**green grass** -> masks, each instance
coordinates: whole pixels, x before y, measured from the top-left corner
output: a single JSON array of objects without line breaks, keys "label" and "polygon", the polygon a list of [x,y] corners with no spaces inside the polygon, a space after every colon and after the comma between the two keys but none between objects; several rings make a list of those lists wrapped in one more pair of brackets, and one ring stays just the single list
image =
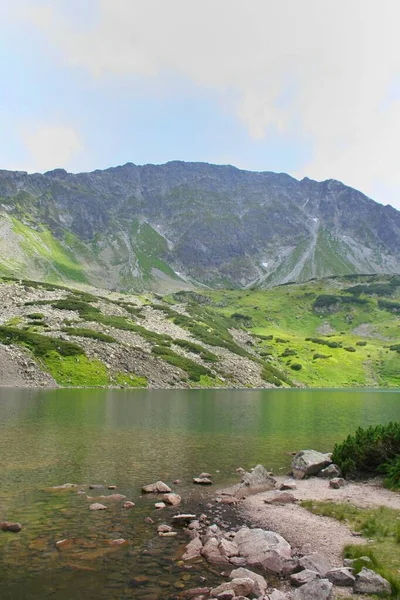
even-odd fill
[{"label": "green grass", "polygon": [[50,337],[11,327],[0,326],[0,341],[4,344],[8,345],[13,344],[21,345],[27,347],[36,357],[41,358],[46,356],[51,352],[56,352],[59,356],[66,357],[76,356],[85,354],[83,350],[79,345],[56,338]]},{"label": "green grass", "polygon": [[181,347],[193,353],[197,354],[203,359],[209,362],[213,362],[213,363],[218,361],[218,356],[208,350],[200,345],[187,340],[178,339],[174,339],[173,344]]},{"label": "green grass", "polygon": [[168,363],[181,369],[187,372],[189,379],[196,382],[200,381],[201,376],[212,376],[211,371],[207,368],[193,361],[174,352],[171,349],[164,346],[156,346],[152,348],[152,353],[161,358]]},{"label": "green grass", "polygon": [[78,356],[66,356],[62,357],[56,352],[50,352],[42,359],[47,369],[59,385],[65,386],[82,387],[89,387],[108,386],[110,382],[108,372],[105,366],[101,361],[94,359],[90,359],[82,354]]},{"label": "green grass", "polygon": [[68,335],[87,338],[91,338],[97,340],[109,343],[116,343],[117,341],[113,337],[103,333],[91,329],[81,328],[64,327],[60,330]]},{"label": "green grass", "polygon": [[118,385],[122,387],[135,388],[145,388],[149,385],[146,377],[138,376],[132,373],[119,372],[111,379]]},{"label": "green grass", "polygon": [[[372,508],[361,508],[348,503],[320,502],[309,500],[301,502],[303,507],[315,514],[333,518],[345,524],[352,530],[359,532],[370,541],[367,545],[349,545],[344,550],[344,557],[357,559],[362,556],[368,556],[371,560],[373,569],[391,582],[393,598],[400,598],[400,529],[399,525],[400,517],[400,511],[386,507]],[[362,568],[362,561],[355,561],[356,572]]]}]

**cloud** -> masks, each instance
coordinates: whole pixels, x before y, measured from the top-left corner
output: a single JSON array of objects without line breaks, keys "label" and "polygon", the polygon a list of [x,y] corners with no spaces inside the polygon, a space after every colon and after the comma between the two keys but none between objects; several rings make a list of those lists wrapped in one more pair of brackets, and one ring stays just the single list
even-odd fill
[{"label": "cloud", "polygon": [[[24,18],[41,30],[65,64],[85,70],[94,78],[115,84],[115,78],[141,77],[152,80],[162,77],[164,84],[170,74],[189,80],[197,86],[217,91],[224,106],[235,114],[255,139],[267,139],[271,128],[300,135],[314,146],[313,157],[299,174],[321,179],[333,177],[370,192],[382,183],[392,188],[400,185],[400,171],[397,166],[397,141],[400,137],[400,103],[397,96],[391,101],[387,96],[400,75],[400,40],[397,29],[400,18],[400,3],[396,0],[324,0],[190,0],[91,0],[91,18],[84,29],[81,25],[79,9],[66,13],[67,0],[38,1],[25,5]],[[292,92],[283,102],[288,85]]]},{"label": "cloud", "polygon": [[25,170],[32,171],[41,171],[61,167],[67,168],[71,161],[75,155],[83,150],[83,144],[77,131],[71,127],[60,125],[55,125],[43,124],[21,128],[20,134],[21,140],[28,154],[27,161],[29,165]]}]

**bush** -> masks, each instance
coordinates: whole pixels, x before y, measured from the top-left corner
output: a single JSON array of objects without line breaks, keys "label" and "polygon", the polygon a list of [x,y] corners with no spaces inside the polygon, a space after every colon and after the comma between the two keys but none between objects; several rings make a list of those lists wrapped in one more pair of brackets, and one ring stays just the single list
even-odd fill
[{"label": "bush", "polygon": [[361,347],[365,347],[367,344],[367,342],[363,341],[360,341],[356,342],[356,345]]},{"label": "bush", "polygon": [[299,363],[294,363],[290,365],[290,367],[292,370],[299,371],[302,369],[302,365]]},{"label": "bush", "polygon": [[[387,488],[392,489],[400,489],[400,456],[396,456],[396,457],[387,463],[382,467],[382,471],[386,476],[384,483]],[[400,542],[400,535],[399,537],[399,544]]]},{"label": "bush", "polygon": [[85,328],[73,328],[65,327],[61,329],[63,333],[64,332],[68,335],[95,339],[101,341],[111,343],[115,343],[116,341],[114,338],[101,332]]},{"label": "bush", "polygon": [[341,342],[325,340],[320,338],[309,337],[304,339],[306,340],[304,341],[310,341],[317,344],[321,345],[325,345],[331,348],[338,348],[342,346]]},{"label": "bush", "polygon": [[199,355],[203,359],[210,362],[218,362],[218,356],[207,349],[200,345],[187,340],[177,339],[172,341],[174,344],[186,349],[189,351]]},{"label": "bush", "polygon": [[44,318],[44,314],[40,313],[31,313],[25,316],[28,316],[26,317],[32,320],[42,320]]},{"label": "bush", "polygon": [[211,371],[205,367],[185,357],[179,355],[172,351],[171,349],[164,346],[154,346],[152,349],[152,353],[158,356],[167,362],[187,372],[191,381],[199,381],[202,375],[207,375],[212,376]]},{"label": "bush", "polygon": [[320,353],[315,353],[313,356],[313,360],[320,359],[327,359],[332,357],[332,355],[327,355]]},{"label": "bush", "polygon": [[[392,422],[386,425],[372,426],[366,429],[358,428],[354,434],[349,436],[344,442],[335,445],[332,457],[332,461],[340,466],[344,475],[358,476],[367,475],[374,475],[386,471],[389,478],[392,476],[396,479],[396,470],[400,464],[399,458],[400,452],[400,422]],[[390,468],[394,466],[394,470],[390,476]]]},{"label": "bush", "polygon": [[356,352],[356,349],[352,346],[346,346],[348,347],[344,347],[344,351],[345,350],[349,352]]},{"label": "bush", "polygon": [[38,357],[44,357],[54,351],[63,356],[69,356],[84,355],[83,349],[76,344],[55,338],[45,336],[40,334],[9,327],[0,326],[0,341],[7,345],[12,344],[23,345],[27,347]]},{"label": "bush", "polygon": [[296,351],[292,349],[288,348],[287,347],[281,355],[281,357],[284,357],[293,356],[297,355]]},{"label": "bush", "polygon": [[275,341],[278,343],[288,343],[289,341],[289,340],[277,337],[276,336]]},{"label": "bush", "polygon": [[400,312],[400,303],[398,302],[391,301],[387,300],[378,300],[378,304],[379,308],[381,308],[390,312],[396,313]]}]

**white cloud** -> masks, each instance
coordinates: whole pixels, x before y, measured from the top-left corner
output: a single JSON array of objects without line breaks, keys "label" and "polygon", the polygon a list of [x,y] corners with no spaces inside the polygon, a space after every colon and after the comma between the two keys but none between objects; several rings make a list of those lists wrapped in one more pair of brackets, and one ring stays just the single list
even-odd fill
[{"label": "white cloud", "polygon": [[60,167],[67,168],[74,156],[83,150],[83,144],[77,131],[70,127],[62,125],[55,125],[44,124],[40,125],[30,126],[21,129],[20,134],[21,140],[28,154],[28,161],[29,167],[24,168],[29,171],[42,171]]},{"label": "white cloud", "polygon": [[[62,12],[63,1],[41,1],[26,9],[25,16],[46,34],[67,64],[85,69],[94,77],[139,75],[151,78],[170,73],[187,78],[199,86],[214,89],[222,94],[224,105],[230,106],[254,138],[263,137],[271,125],[282,131],[293,131],[313,143],[313,158],[300,174],[320,179],[333,177],[371,193],[380,184],[395,188],[400,187],[400,170],[397,165],[398,143],[400,136],[400,103],[387,101],[388,90],[400,73],[400,38],[398,34],[400,5],[397,0],[200,0],[92,0],[95,19],[86,32],[77,26],[79,11],[74,22]],[[288,82],[294,84],[295,91],[290,102],[281,102]]]}]

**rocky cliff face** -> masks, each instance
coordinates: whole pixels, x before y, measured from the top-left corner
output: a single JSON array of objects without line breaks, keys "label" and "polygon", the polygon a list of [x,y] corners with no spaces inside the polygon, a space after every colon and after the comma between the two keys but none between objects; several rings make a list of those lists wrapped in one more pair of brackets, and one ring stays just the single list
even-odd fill
[{"label": "rocky cliff face", "polygon": [[378,204],[357,191],[333,180],[319,183],[306,178],[299,181],[285,174],[246,172],[233,167],[175,161],[162,165],[138,166],[131,164],[92,173],[70,174],[60,169],[41,174],[0,171],[0,272],[43,279],[87,282],[109,288],[140,290],[146,288],[158,289],[187,287],[199,283],[214,287],[227,286],[239,287],[298,281],[335,274],[386,272],[400,272],[400,213],[391,207]]}]

